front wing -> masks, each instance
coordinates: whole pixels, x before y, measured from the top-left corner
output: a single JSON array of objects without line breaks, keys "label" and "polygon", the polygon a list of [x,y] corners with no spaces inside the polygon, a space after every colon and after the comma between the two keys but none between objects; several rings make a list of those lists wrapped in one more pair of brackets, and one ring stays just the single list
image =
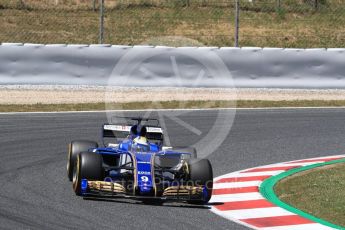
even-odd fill
[{"label": "front wing", "polygon": [[196,186],[172,186],[165,188],[161,195],[151,196],[144,196],[132,194],[127,193],[125,188],[120,184],[112,182],[100,181],[88,181],[85,179],[83,179],[81,185],[82,191],[82,195],[86,197],[89,196],[96,196],[114,198],[125,198],[141,200],[149,199],[151,200],[153,199],[165,201],[204,201],[208,195],[206,187]]}]

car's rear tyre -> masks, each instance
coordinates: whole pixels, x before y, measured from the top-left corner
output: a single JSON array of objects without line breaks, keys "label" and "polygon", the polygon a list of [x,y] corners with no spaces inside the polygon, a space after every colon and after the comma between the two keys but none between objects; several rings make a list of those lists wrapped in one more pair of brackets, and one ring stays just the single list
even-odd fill
[{"label": "car's rear tyre", "polygon": [[103,177],[104,171],[102,167],[102,156],[98,154],[94,153],[87,152],[83,152],[79,154],[78,155],[75,164],[73,172],[73,190],[75,191],[76,195],[80,195],[82,194],[81,183],[82,179],[93,180],[99,180],[97,181],[103,180]]},{"label": "car's rear tyre", "polygon": [[207,204],[210,199],[212,195],[213,185],[213,172],[211,164],[208,159],[191,159],[188,161],[189,175],[189,179],[194,185],[195,186],[203,186],[205,190],[206,190],[202,199],[203,200],[193,200],[188,202],[188,203],[195,204]]},{"label": "car's rear tyre", "polygon": [[98,146],[98,144],[97,143],[93,141],[83,140],[75,140],[77,141],[72,141],[68,146],[67,166],[67,175],[69,180],[72,181],[73,175],[73,168],[75,164],[77,157],[77,156],[79,153],[88,151],[91,148],[97,148]]}]

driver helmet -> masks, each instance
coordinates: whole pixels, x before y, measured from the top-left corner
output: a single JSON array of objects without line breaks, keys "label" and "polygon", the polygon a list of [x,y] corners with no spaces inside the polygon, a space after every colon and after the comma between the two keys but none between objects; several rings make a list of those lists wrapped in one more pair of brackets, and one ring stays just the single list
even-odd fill
[{"label": "driver helmet", "polygon": [[139,132],[137,132],[137,135],[138,135],[134,140],[133,139],[134,143],[145,145],[148,145],[148,142],[146,136],[147,132],[147,128],[144,126],[138,127],[137,125],[137,131],[139,130]]}]

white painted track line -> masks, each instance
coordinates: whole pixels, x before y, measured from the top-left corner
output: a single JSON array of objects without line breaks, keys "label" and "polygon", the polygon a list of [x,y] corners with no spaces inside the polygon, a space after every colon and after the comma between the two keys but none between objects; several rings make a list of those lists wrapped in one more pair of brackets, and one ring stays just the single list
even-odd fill
[{"label": "white painted track line", "polygon": [[250,181],[246,182],[237,182],[221,183],[214,183],[213,188],[214,189],[231,188],[238,188],[245,187],[258,186],[263,182],[261,181]]},{"label": "white painted track line", "polygon": [[220,108],[188,109],[148,109],[126,110],[100,110],[94,111],[96,110],[74,111],[62,111],[40,112],[0,112],[0,115],[24,114],[41,114],[62,113],[60,114],[69,113],[95,113],[116,112],[131,112],[152,111],[190,111],[211,110],[298,110],[319,109],[345,109],[345,106],[342,106],[338,107],[271,107],[249,108]]},{"label": "white painted track line", "polygon": [[256,200],[260,199],[264,199],[262,195],[258,192],[254,192],[250,193],[243,193],[233,194],[217,195],[213,195],[211,198],[210,202],[226,202],[243,201]]}]

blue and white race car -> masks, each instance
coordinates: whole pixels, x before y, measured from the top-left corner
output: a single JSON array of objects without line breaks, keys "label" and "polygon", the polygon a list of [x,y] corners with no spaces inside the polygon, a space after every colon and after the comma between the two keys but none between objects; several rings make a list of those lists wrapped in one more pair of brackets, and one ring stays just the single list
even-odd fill
[{"label": "blue and white race car", "polygon": [[[102,129],[103,143],[103,147],[99,147],[97,143],[93,141],[79,140],[72,141],[69,145],[67,167],[67,172],[69,180],[73,182],[73,189],[77,196],[89,196],[118,197],[131,198],[148,202],[183,201],[194,204],[205,204],[211,199],[213,184],[213,176],[212,167],[208,159],[197,159],[197,154],[195,148],[175,148],[163,146],[164,140],[163,131],[157,119],[144,119],[139,117],[137,118],[127,118],[131,121],[126,124],[104,124]],[[105,140],[111,140],[111,143],[105,143]],[[154,126],[148,124],[154,122]]]}]

